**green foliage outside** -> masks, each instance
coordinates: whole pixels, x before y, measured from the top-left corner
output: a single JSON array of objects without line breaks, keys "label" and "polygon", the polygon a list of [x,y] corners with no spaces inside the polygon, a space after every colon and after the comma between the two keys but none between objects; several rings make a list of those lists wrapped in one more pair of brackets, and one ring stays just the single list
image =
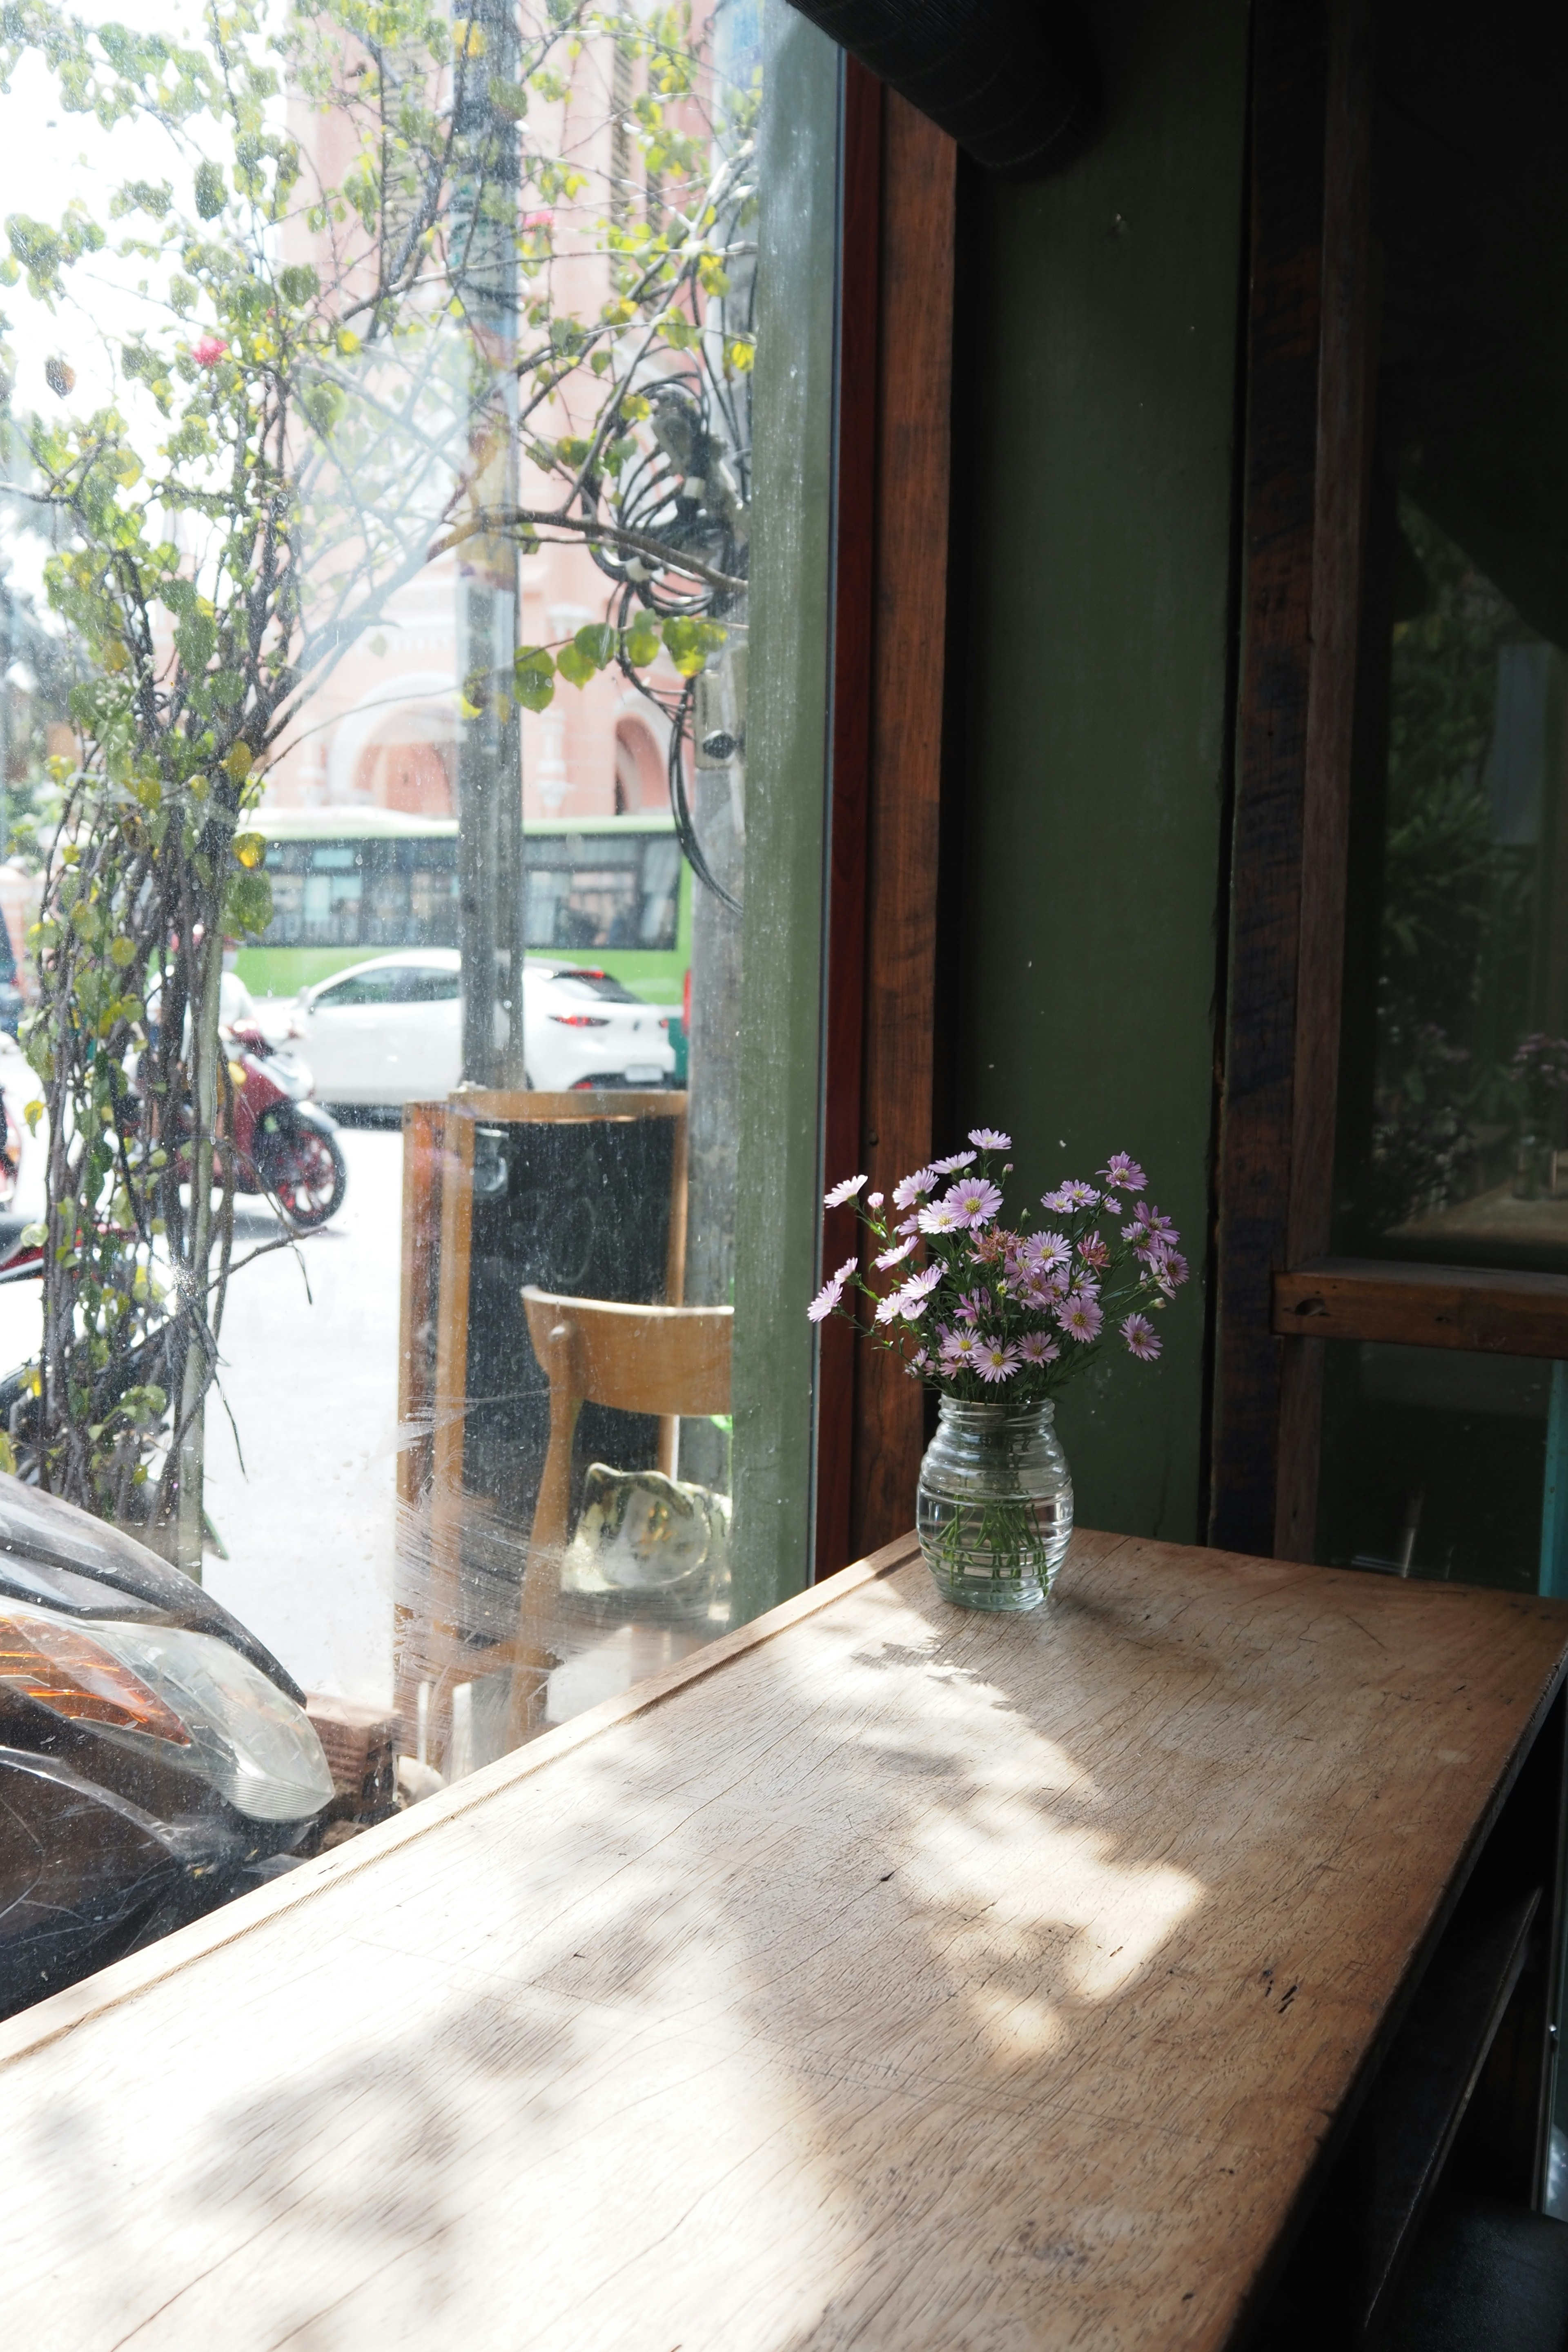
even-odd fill
[{"label": "green foliage outside", "polygon": [[[432,556],[475,538],[585,543],[606,578],[606,618],[465,684],[469,711],[500,696],[537,709],[614,661],[683,723],[696,678],[743,625],[750,434],[750,95],[725,93],[721,139],[695,115],[704,67],[685,11],[546,2],[502,73],[484,18],[450,22],[414,0],[297,5],[283,22],[249,0],[209,10],[196,45],[79,21],[41,0],[14,0],[0,15],[0,87],[28,51],[47,62],[65,113],[155,126],[168,146],[167,174],[126,182],[100,220],[72,200],[54,221],[12,216],[1,278],[62,318],[62,338],[91,332],[91,270],[142,287],[141,321],[118,348],[118,397],[86,415],[68,410],[73,369],[49,363],[62,415],[11,421],[10,478],[55,527],[47,596],[70,650],[76,759],[53,763],[58,815],[34,945],[42,993],[23,1041],[39,1084],[29,1118],[49,1138],[43,1348],[27,1441],[43,1483],[90,1508],[163,1528],[185,1559],[199,1503],[201,1426],[234,1258],[227,1063],[216,1030],[221,940],[264,929],[270,904],[247,823],[268,766],[330,671]],[[599,308],[581,316],[559,300],[557,212],[574,207],[581,251],[584,174],[530,124],[563,95],[594,43],[636,72],[635,123],[649,200],[597,220]],[[492,289],[475,286],[486,223],[511,244],[520,298],[513,347],[497,344]],[[347,168],[329,184],[290,127],[301,104],[355,126]],[[495,498],[497,446],[521,453],[542,493]]]}]

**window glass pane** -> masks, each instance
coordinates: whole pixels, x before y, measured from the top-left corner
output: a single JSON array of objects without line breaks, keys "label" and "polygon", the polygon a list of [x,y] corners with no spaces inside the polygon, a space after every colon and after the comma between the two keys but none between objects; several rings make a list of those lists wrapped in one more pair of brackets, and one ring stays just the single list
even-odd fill
[{"label": "window glass pane", "polygon": [[1568,391],[1568,362],[1556,321],[1568,279],[1568,177],[1555,136],[1530,137],[1518,119],[1518,85],[1493,88],[1454,38],[1436,37],[1402,4],[1383,14],[1374,222],[1381,253],[1376,435],[1358,709],[1339,1153],[1338,1245],[1358,1251],[1463,1262],[1568,1267],[1568,743],[1563,730],[1568,628],[1560,553],[1568,506],[1568,464],[1558,423]]},{"label": "window glass pane", "polygon": [[[734,1434],[735,1334],[763,1362],[777,1317],[805,1361],[807,1279],[776,1298],[737,1251],[737,1205],[788,1149],[814,1150],[825,776],[793,752],[762,873],[747,876],[748,776],[781,755],[748,683],[767,672],[804,744],[825,742],[837,58],[779,2],[700,0],[687,13],[531,0],[395,25],[374,54],[334,5],[189,21],[155,0],[147,27],[193,44],[196,100],[169,121],[89,29],[75,58],[125,102],[116,128],[70,115],[85,162],[61,163],[59,55],[23,55],[6,119],[45,126],[0,154],[5,213],[75,201],[104,233],[15,300],[12,478],[58,503],[0,523],[12,606],[32,632],[29,777],[12,803],[41,907],[32,1062],[0,1045],[0,1084],[20,1147],[11,1231],[38,1277],[0,1286],[0,1421],[20,1478],[86,1511],[100,1565],[0,1549],[0,1747],[30,1738],[22,1673],[54,1674],[74,1759],[113,1797],[127,1751],[91,1725],[200,1747],[207,1777],[137,1784],[188,1837],[195,1908],[363,1830],[713,1638],[736,1617],[734,1497],[751,1474],[810,1444],[808,1382],[757,1383],[754,1460]],[[746,975],[806,1017],[743,1141],[741,1042]],[[769,156],[784,152],[817,193],[769,246]],[[111,1956],[109,1884],[86,1893],[74,1972]],[[796,60],[786,123],[772,129],[763,29]],[[758,303],[775,249],[784,261],[764,346]],[[770,647],[752,602],[763,578],[782,623]],[[135,1612],[178,1619],[154,1658]],[[83,1139],[62,1175],[49,1134]],[[803,1533],[782,1590],[809,1573]]]},{"label": "window glass pane", "polygon": [[1323,1438],[1325,1457],[1333,1465],[1319,1522],[1318,1555],[1325,1563],[1534,1592],[1541,1566],[1542,1502],[1553,1376],[1551,1363],[1443,1349],[1343,1343],[1330,1348]]}]

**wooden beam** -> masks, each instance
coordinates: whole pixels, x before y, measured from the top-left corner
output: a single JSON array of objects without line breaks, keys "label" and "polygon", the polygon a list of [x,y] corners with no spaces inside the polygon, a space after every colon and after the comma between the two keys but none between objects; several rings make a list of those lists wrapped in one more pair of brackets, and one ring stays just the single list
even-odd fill
[{"label": "wooden beam", "polygon": [[[867,950],[867,877],[875,599],[876,456],[879,404],[879,286],[881,233],[883,85],[855,58],[845,59],[835,532],[834,648],[823,1170],[829,1184],[860,1167]],[[832,1318],[819,1330],[816,1389],[815,1575],[820,1580],[850,1560],[858,1339],[847,1323]],[[824,1276],[858,1250],[858,1221],[851,1205],[826,1214],[823,1253]]]},{"label": "wooden beam", "polygon": [[1279,1338],[1359,1340],[1568,1360],[1568,1276],[1480,1268],[1327,1258],[1274,1276],[1271,1328]]},{"label": "wooden beam", "polygon": [[[873,646],[860,1166],[883,1191],[931,1155],[937,903],[947,594],[956,148],[931,122],[890,91],[884,110]],[[857,1360],[850,1557],[877,1549],[907,1525],[924,1439],[923,1392],[886,1352],[862,1347]]]},{"label": "wooden beam", "polygon": [[[1361,613],[1371,474],[1373,401],[1370,348],[1372,65],[1369,0],[1331,0],[1326,118],[1324,210],[1312,564],[1311,646],[1305,750],[1295,1042],[1286,1257],[1293,1265],[1330,1245],[1342,1015],[1345,906]],[[1283,1365],[1276,1460],[1274,1551],[1279,1558],[1314,1558],[1321,1433],[1323,1360],[1320,1349],[1291,1350]]]},{"label": "wooden beam", "polygon": [[1270,1283],[1275,1271],[1326,1246],[1332,1164],[1355,650],[1370,450],[1366,310],[1368,71],[1365,0],[1262,0],[1255,23],[1241,661],[1217,1197],[1215,1389],[1209,1539],[1229,1548],[1310,1556],[1315,1503],[1321,1357],[1300,1349],[1283,1356],[1270,1327]]}]

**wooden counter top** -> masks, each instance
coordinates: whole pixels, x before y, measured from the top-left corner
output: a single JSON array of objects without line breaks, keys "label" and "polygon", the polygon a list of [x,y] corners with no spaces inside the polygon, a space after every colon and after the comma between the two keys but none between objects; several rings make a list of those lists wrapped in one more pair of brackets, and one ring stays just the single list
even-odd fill
[{"label": "wooden counter top", "polygon": [[1568,1605],[1079,1533],[1051,1604],[1018,1621],[947,1609],[905,1543],[269,1889],[0,2027],[6,2336],[30,2352],[237,2352],[287,2344],[307,2352],[871,2352],[1222,2346],[1332,2117],[1563,1671]]}]

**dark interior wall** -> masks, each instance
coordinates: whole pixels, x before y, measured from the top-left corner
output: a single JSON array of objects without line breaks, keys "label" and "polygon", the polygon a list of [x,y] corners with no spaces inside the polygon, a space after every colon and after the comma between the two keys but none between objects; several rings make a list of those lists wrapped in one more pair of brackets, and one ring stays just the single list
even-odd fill
[{"label": "dark interior wall", "polygon": [[[1125,1148],[1144,1162],[1199,1274],[1205,1257],[1230,695],[1237,331],[1243,254],[1247,23],[1246,0],[1152,0],[1089,12],[1110,95],[1105,132],[1089,155],[1053,180],[1019,187],[968,177],[962,200],[955,666],[943,919],[949,1054],[939,1118],[955,1130],[979,1119],[1010,1128],[1026,1197]],[[1111,1348],[1058,1415],[1083,1523],[1184,1541],[1198,1535],[1205,1359],[1205,1306],[1195,1279],[1163,1318],[1164,1358],[1145,1369]]]}]

